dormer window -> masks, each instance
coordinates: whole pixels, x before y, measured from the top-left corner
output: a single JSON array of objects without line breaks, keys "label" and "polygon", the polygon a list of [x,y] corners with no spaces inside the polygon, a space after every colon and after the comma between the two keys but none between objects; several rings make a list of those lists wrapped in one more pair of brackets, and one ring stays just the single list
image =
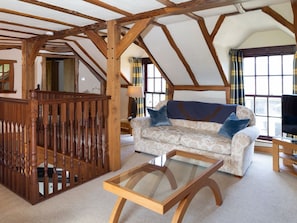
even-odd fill
[{"label": "dormer window", "polygon": [[16,61],[14,60],[0,60],[0,93],[10,93],[15,92],[14,89],[14,63],[16,63]]}]

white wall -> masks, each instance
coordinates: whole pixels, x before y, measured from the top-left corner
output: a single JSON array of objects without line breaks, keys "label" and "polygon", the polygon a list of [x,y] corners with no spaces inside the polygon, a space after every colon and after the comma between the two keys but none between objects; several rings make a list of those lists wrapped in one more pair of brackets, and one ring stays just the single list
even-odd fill
[{"label": "white wall", "polygon": [[101,86],[100,82],[89,70],[82,62],[79,62],[79,68],[78,87],[78,91],[81,92],[101,94]]}]

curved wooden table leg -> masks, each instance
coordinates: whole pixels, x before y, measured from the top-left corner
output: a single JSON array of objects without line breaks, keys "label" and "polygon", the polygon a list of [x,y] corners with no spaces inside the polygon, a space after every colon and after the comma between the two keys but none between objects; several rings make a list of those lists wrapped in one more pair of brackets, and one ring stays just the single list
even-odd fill
[{"label": "curved wooden table leg", "polygon": [[181,223],[185,213],[190,203],[194,197],[199,191],[201,189],[206,186],[209,186],[211,189],[215,197],[216,203],[217,205],[221,205],[223,201],[222,200],[221,192],[220,191],[217,183],[212,179],[206,179],[195,187],[195,190],[191,191],[183,200],[181,200],[178,206],[172,219],[171,223]]},{"label": "curved wooden table leg", "polygon": [[126,202],[126,199],[121,197],[120,196],[117,200],[110,217],[109,222],[110,223],[118,223],[121,212]]}]

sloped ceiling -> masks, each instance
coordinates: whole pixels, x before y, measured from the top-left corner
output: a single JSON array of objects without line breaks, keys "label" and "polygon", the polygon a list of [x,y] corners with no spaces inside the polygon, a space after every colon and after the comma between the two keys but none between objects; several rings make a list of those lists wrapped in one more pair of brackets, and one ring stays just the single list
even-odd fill
[{"label": "sloped ceiling", "polygon": [[122,36],[126,35],[137,20],[153,17],[153,21],[140,35],[134,42],[143,48],[159,68],[172,86],[200,86],[215,85],[224,86],[228,85],[228,76],[226,67],[224,63],[227,52],[231,48],[236,48],[251,35],[259,31],[280,30],[290,36],[295,44],[294,21],[291,0],[195,0],[191,1],[179,0],[147,0],[143,1],[127,0],[73,0],[69,1],[53,0],[10,0],[1,2],[0,15],[0,49],[21,48],[23,39],[41,37],[48,38],[40,52],[49,52],[57,54],[73,54],[78,56],[100,80],[106,80],[107,59],[106,48],[104,44],[108,40],[106,28],[106,22],[110,20],[117,20],[122,28]]}]

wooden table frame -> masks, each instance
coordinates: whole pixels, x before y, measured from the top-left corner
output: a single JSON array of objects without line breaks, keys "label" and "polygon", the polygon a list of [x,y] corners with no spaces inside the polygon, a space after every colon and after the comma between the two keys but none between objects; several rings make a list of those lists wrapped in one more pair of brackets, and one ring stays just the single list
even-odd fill
[{"label": "wooden table frame", "polygon": [[[185,213],[192,200],[199,190],[207,186],[211,189],[214,195],[217,205],[221,205],[223,201],[219,187],[215,181],[209,177],[219,169],[223,164],[223,160],[218,160],[187,152],[176,150],[174,150],[166,154],[167,158],[177,155],[187,158],[195,159],[210,163],[212,164],[207,168],[198,176],[179,189],[168,197],[163,202],[159,202],[137,193],[132,190],[137,183],[148,173],[156,170],[164,172],[170,184],[172,189],[175,189],[177,185],[173,175],[167,167],[157,167],[148,163],[139,166],[127,171],[108,180],[103,183],[104,189],[118,195],[119,196],[112,212],[109,222],[114,223],[118,222],[123,208],[127,200],[131,201],[137,204],[147,208],[160,214],[164,214],[165,213],[176,204],[179,203],[171,222],[174,223],[181,223]],[[124,188],[118,185],[119,181],[125,179],[129,179]],[[141,172],[141,174],[134,175],[130,178],[131,174]]]}]

